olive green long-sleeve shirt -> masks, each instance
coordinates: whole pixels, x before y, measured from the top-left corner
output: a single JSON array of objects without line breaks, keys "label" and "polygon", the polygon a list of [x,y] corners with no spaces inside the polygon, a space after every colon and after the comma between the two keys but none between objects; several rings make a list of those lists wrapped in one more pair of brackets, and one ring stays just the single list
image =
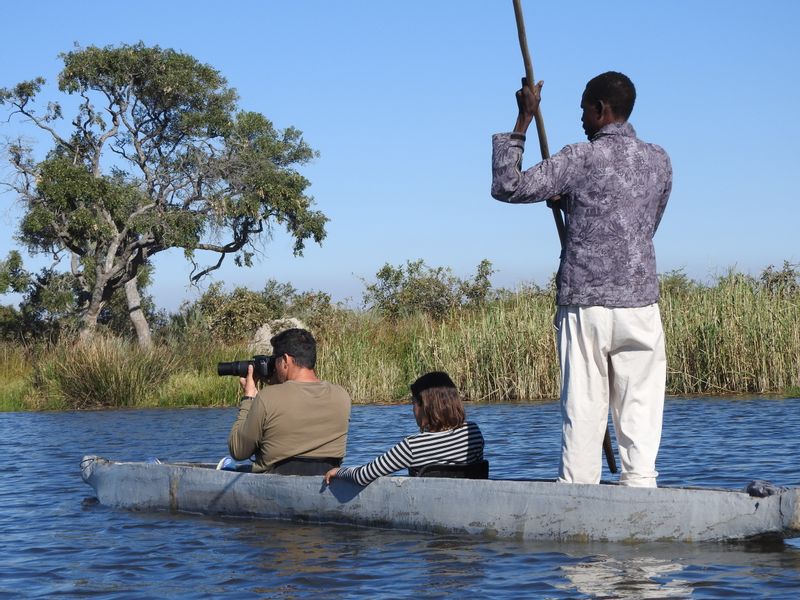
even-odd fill
[{"label": "olive green long-sleeve shirt", "polygon": [[228,445],[231,456],[238,460],[244,460],[255,454],[253,472],[268,472],[276,462],[293,457],[316,458],[343,458],[345,453],[351,404],[349,394],[340,386],[327,382],[304,382],[288,381],[284,383],[264,387],[253,400],[245,399],[241,402],[237,418],[229,434]]}]

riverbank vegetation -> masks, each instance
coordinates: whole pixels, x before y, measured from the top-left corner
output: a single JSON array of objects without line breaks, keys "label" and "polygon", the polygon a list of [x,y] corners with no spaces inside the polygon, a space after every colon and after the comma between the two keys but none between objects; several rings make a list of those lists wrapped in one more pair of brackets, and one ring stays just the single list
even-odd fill
[{"label": "riverbank vegetation", "polygon": [[[124,319],[102,318],[105,333],[88,342],[76,343],[67,326],[42,328],[46,336],[32,335],[15,309],[5,306],[0,325],[4,339],[0,344],[0,408],[6,410],[79,409],[102,407],[199,406],[232,406],[237,402],[238,383],[235,377],[217,377],[216,362],[250,358],[249,340],[256,327],[267,320],[289,316],[300,317],[315,334],[319,342],[318,371],[321,377],[342,384],[358,403],[401,401],[407,397],[407,383],[426,370],[443,368],[451,374],[467,398],[476,401],[525,401],[554,398],[558,395],[558,370],[552,326],[555,290],[532,285],[513,291],[491,289],[491,265],[484,260],[471,280],[458,279],[447,268],[431,269],[419,261],[380,270],[374,283],[365,284],[365,308],[357,310],[336,305],[323,292],[299,292],[290,285],[269,281],[262,292],[240,289],[227,292],[215,284],[197,301],[172,316],[153,312],[151,321],[159,324],[152,348],[140,348]],[[678,271],[661,276],[661,305],[668,350],[668,393],[681,395],[762,394],[798,395],[800,388],[800,272],[787,262],[781,269],[769,267],[757,278],[731,270],[710,284],[696,283]]]}]

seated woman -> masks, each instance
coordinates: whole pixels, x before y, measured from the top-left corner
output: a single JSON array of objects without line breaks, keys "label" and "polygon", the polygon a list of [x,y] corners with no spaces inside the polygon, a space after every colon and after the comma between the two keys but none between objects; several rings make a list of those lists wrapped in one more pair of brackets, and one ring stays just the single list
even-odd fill
[{"label": "seated woman", "polygon": [[465,411],[457,390],[450,377],[445,372],[430,372],[417,379],[411,386],[413,411],[421,433],[406,437],[382,455],[362,466],[334,468],[325,473],[324,479],[328,484],[335,478],[345,479],[364,486],[378,478],[406,468],[413,469],[432,464],[465,465],[483,460],[484,439],[477,424],[465,421]]}]

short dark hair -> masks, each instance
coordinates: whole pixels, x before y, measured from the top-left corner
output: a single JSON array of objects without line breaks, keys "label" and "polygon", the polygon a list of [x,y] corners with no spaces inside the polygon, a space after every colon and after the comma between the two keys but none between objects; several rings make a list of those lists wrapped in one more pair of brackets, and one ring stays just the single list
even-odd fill
[{"label": "short dark hair", "polygon": [[410,385],[412,396],[418,401],[422,392],[430,388],[441,387],[455,388],[456,387],[452,380],[447,373],[440,371],[436,371],[426,373],[420,377]]},{"label": "short dark hair", "polygon": [[609,104],[615,116],[623,118],[627,120],[632,112],[636,97],[636,91],[633,83],[626,75],[613,71],[609,71],[596,76],[587,83],[584,94],[585,98],[591,102],[603,101]]},{"label": "short dark hair", "polygon": [[447,374],[443,372],[431,372],[424,375],[411,384],[412,395],[415,402],[419,403],[426,418],[429,430],[434,432],[443,431],[462,426],[465,421],[465,413],[462,401],[455,385]]},{"label": "short dark hair", "polygon": [[296,365],[305,368],[314,369],[316,361],[316,342],[312,334],[308,330],[297,328],[290,328],[272,337],[270,341],[273,349],[273,356],[281,356],[287,354],[293,357]]}]

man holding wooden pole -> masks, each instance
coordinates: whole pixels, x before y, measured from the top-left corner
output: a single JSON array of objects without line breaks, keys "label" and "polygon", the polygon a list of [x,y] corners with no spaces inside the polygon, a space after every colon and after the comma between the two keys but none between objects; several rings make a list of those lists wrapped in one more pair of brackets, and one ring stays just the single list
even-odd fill
[{"label": "man holding wooden pole", "polygon": [[669,158],[662,148],[639,140],[628,120],[637,94],[631,81],[622,73],[606,72],[589,81],[581,99],[583,127],[589,142],[569,145],[551,157],[522,172],[521,165],[527,130],[539,110],[542,82],[532,86],[525,80],[517,94],[518,116],[513,132],[493,135],[493,198],[514,204],[554,200],[566,216],[565,240],[557,277],[557,312],[555,321],[561,373],[562,447],[558,481],[578,483],[599,483],[601,472],[601,450],[610,405],[622,466],[620,484],[655,488],[657,473],[655,465],[660,440],[666,375],[664,340],[658,304],[659,293],[653,239],[671,191],[672,172]]}]

